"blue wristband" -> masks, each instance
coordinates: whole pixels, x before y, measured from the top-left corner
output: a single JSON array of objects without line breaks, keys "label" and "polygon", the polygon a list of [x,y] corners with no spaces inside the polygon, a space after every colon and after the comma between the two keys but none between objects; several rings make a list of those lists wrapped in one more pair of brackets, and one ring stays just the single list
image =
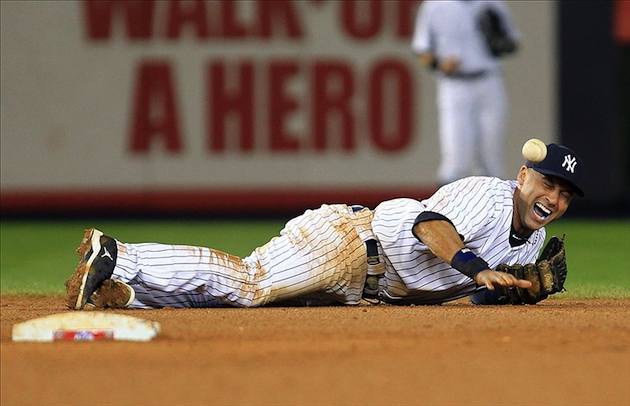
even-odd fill
[{"label": "blue wristband", "polygon": [[451,266],[458,271],[472,279],[480,272],[489,268],[488,263],[481,258],[477,256],[467,248],[463,248],[454,255],[451,261]]}]

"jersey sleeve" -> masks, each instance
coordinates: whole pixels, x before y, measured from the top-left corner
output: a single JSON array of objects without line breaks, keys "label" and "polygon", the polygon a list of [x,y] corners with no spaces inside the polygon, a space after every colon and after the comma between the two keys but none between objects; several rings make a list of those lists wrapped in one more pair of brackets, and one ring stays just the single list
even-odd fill
[{"label": "jersey sleeve", "polygon": [[493,178],[475,177],[462,179],[442,187],[431,197],[423,202],[424,210],[438,213],[449,219],[459,234],[463,236],[465,244],[488,233],[490,224],[502,207],[497,207],[496,195],[500,188],[492,188]]},{"label": "jersey sleeve", "polygon": [[415,27],[412,42],[412,49],[415,53],[420,54],[433,51],[431,44],[430,29],[430,22],[431,4],[425,1],[419,6],[417,16],[416,14]]},{"label": "jersey sleeve", "polygon": [[378,237],[383,246],[394,246],[398,244],[401,239],[409,239],[408,244],[413,244],[415,239],[412,233],[412,228],[416,217],[424,208],[421,202],[414,199],[406,198],[399,198],[386,201],[378,205],[375,210],[372,222],[373,231]]},{"label": "jersey sleeve", "polygon": [[432,45],[438,58],[458,58],[460,61],[465,53],[464,47],[468,44],[467,38],[470,34],[464,23],[467,19],[464,10],[447,2],[438,2],[435,10],[431,14],[431,19],[430,24],[432,29],[431,33]]},{"label": "jersey sleeve", "polygon": [[426,52],[434,53],[438,58],[453,57],[461,58],[463,52],[462,48],[466,43],[465,38],[466,34],[459,22],[465,18],[462,14],[462,10],[458,7],[443,1],[429,1],[423,1],[419,8],[416,19],[414,35],[412,41],[412,48],[414,52],[420,54]]},{"label": "jersey sleeve", "polygon": [[521,37],[521,34],[518,30],[512,18],[508,8],[504,2],[500,1],[489,1],[485,3],[485,4],[497,13],[498,13],[501,19],[503,27],[505,30],[508,37],[514,41],[520,41]]}]

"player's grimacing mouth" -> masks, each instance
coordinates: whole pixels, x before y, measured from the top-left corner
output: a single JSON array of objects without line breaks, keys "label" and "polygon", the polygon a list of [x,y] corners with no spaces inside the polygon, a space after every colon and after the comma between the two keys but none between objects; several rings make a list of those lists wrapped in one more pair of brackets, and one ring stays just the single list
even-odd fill
[{"label": "player's grimacing mouth", "polygon": [[539,202],[535,202],[532,209],[535,215],[541,219],[541,220],[545,220],[552,214],[552,210],[548,208],[541,203]]}]

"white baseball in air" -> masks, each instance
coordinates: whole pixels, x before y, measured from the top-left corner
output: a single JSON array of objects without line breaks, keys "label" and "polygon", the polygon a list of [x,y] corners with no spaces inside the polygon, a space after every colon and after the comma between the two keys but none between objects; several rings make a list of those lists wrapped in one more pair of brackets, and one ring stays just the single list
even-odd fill
[{"label": "white baseball in air", "polygon": [[546,144],[542,141],[536,138],[532,138],[525,142],[522,148],[522,153],[523,157],[527,160],[535,163],[540,162],[545,159],[547,153],[547,149]]}]

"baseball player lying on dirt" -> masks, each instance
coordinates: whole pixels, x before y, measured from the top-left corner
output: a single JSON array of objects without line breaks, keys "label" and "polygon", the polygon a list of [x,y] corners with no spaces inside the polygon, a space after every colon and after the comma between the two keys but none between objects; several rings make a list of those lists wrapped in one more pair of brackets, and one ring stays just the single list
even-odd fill
[{"label": "baseball player lying on dirt", "polygon": [[503,180],[491,177],[468,177],[444,186],[424,201],[402,198],[382,202],[373,211],[365,207],[340,204],[323,205],[289,221],[279,235],[243,259],[211,248],[153,243],[123,243],[95,229],[87,230],[78,249],[80,261],[75,272],[66,283],[68,306],[74,309],[101,307],[152,308],[173,307],[206,307],[223,306],[256,307],[278,302],[306,304],[359,304],[363,298],[373,303],[406,304],[439,304],[470,295],[474,304],[533,304],[563,289],[566,273],[563,241],[553,237],[539,257],[545,238],[545,226],[563,215],[575,195],[584,196],[581,186],[582,160],[566,146],[548,144],[545,158],[538,162],[529,160],[519,169],[516,180]]}]

